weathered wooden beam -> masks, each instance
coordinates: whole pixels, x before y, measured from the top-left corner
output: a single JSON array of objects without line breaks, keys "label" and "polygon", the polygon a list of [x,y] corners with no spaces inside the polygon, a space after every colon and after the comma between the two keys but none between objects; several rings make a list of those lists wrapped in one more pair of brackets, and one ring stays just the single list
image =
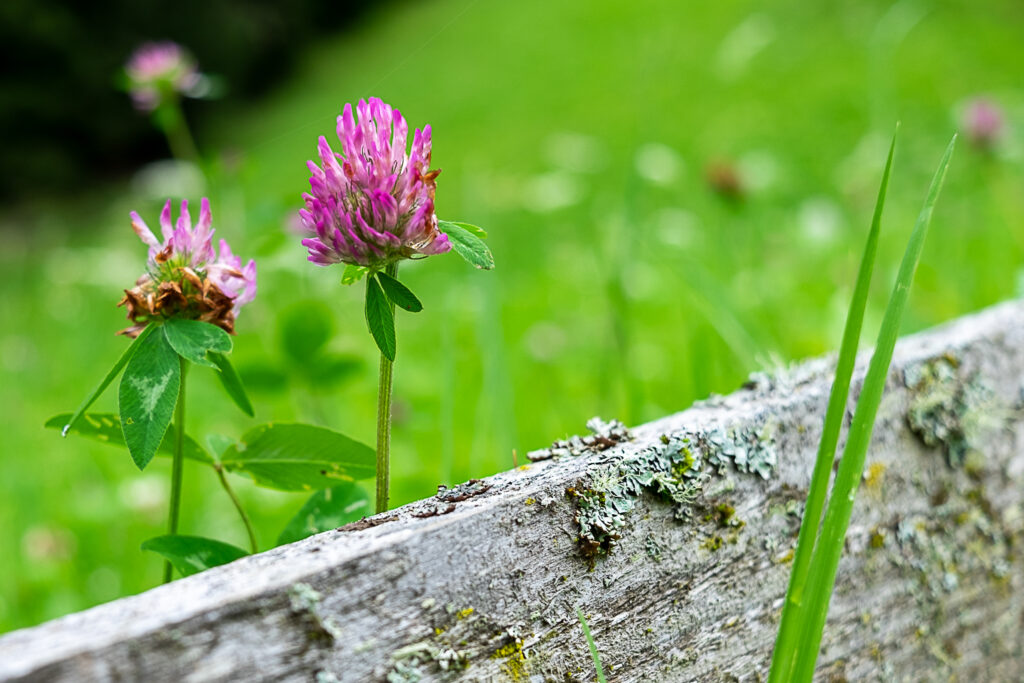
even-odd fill
[{"label": "weathered wooden beam", "polygon": [[[632,439],[622,443],[610,425],[599,425],[599,437],[557,444],[555,457],[459,487],[347,529],[327,533],[0,639],[0,681],[238,681],[594,680],[593,669],[574,609],[585,611],[611,681],[759,680],[767,671],[800,512],[826,403],[833,361],[816,360],[754,381],[744,390],[632,430]],[[900,342],[894,359],[832,604],[819,670],[822,680],[1021,680],[1024,675],[1024,409],[1024,303],[1007,303]],[[855,395],[867,361],[864,356],[855,377]]]}]

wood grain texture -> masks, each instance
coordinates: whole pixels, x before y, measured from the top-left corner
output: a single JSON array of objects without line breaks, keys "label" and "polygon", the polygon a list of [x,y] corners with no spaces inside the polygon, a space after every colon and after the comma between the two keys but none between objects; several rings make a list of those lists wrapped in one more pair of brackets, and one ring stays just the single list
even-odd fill
[{"label": "wood grain texture", "polygon": [[[755,681],[765,677],[785,589],[801,500],[805,494],[828,393],[832,360],[818,359],[751,382],[748,388],[632,430],[633,439],[600,452],[548,460],[466,485],[388,513],[391,521],[323,534],[130,597],[0,638],[0,681],[488,681],[591,681],[595,675],[574,608],[584,609],[610,681]],[[899,343],[839,573],[820,661],[820,680],[1013,681],[1024,679],[1024,381],[1024,304],[1007,303]],[[660,443],[663,435],[712,433],[743,429],[769,442],[779,461],[768,480],[729,467],[704,469],[700,491],[688,504],[672,506],[649,492],[638,497],[608,554],[584,559],[577,544],[579,492],[595,491],[608,468]],[[853,391],[856,396],[868,357],[861,356]]]}]

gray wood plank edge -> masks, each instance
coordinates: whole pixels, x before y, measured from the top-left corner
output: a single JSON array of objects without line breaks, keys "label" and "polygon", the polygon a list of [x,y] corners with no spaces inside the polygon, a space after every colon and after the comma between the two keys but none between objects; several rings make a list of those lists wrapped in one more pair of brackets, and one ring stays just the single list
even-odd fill
[{"label": "gray wood plank edge", "polygon": [[[633,440],[605,451],[535,463],[461,488],[447,498],[491,488],[460,501],[426,499],[387,514],[395,520],[358,531],[333,531],[111,603],[0,637],[0,681],[245,681],[594,680],[593,666],[574,611],[577,605],[586,612],[610,680],[758,680],[765,675],[787,578],[800,501],[805,493],[829,387],[833,359],[817,359],[753,381],[748,388],[632,430]],[[840,572],[818,670],[821,680],[1020,680],[1024,675],[1024,414],[1024,303],[1010,302],[899,342]],[[575,502],[565,490],[587,491],[600,467],[628,459],[673,433],[706,434],[718,429],[751,429],[770,441],[779,463],[767,480],[729,468],[708,478],[685,520],[675,519],[672,506],[645,492],[635,503],[610,553],[589,563],[579,552]],[[855,378],[855,396],[869,356],[862,353]]]}]

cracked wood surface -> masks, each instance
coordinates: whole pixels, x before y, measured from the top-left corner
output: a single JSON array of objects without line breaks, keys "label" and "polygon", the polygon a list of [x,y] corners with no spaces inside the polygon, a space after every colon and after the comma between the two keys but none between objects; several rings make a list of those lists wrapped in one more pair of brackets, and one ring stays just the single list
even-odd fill
[{"label": "cracked wood surface", "polygon": [[[0,637],[0,681],[370,681],[462,680],[591,681],[595,675],[574,609],[585,611],[610,681],[761,681],[767,672],[800,511],[823,419],[833,360],[819,359],[752,381],[742,390],[632,430],[633,439],[600,452],[548,460],[467,484],[388,513],[389,522],[349,525],[121,600]],[[818,670],[820,680],[913,680],[1014,681],[1024,679],[1024,409],[1024,304],[1009,302],[898,343],[837,582]],[[646,492],[626,515],[610,553],[587,560],[580,555],[576,500],[565,492],[593,490],[598,464],[626,458],[674,433],[768,426],[778,465],[767,480],[724,467],[703,476],[701,490],[684,512]],[[856,396],[868,359],[862,353],[853,384]]]}]

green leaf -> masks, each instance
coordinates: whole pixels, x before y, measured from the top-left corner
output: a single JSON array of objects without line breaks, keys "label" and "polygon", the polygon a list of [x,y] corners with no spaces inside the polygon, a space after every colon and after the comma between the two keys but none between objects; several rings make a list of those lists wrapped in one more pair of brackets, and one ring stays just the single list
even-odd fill
[{"label": "green leaf", "polygon": [[861,261],[854,292],[848,313],[817,456],[808,493],[789,581],[789,585],[773,656],[770,680],[776,683],[789,680],[794,660],[800,647],[799,637],[803,630],[806,611],[803,607],[803,599],[813,551],[824,505],[856,360],[858,346],[877,250],[881,218],[887,192],[896,139],[894,133],[882,178],[867,241]]},{"label": "green leaf", "polygon": [[222,464],[226,470],[249,476],[259,485],[279,490],[293,491],[322,489],[335,486],[342,482],[374,477],[376,470],[376,457],[374,449],[334,431],[314,425],[272,423],[259,426],[245,433],[236,445],[228,448],[222,455]]},{"label": "green leaf", "polygon": [[494,268],[494,259],[488,247],[474,234],[459,224],[445,221],[439,221],[439,229],[446,233],[454,251],[470,264],[479,269],[489,270]]},{"label": "green leaf", "polygon": [[342,275],[341,282],[342,285],[350,285],[356,283],[366,275],[371,270],[363,266],[359,266],[348,264],[345,268]]},{"label": "green leaf", "polygon": [[132,458],[140,470],[144,469],[155,454],[163,439],[171,420],[179,390],[181,365],[178,355],[170,345],[164,334],[153,334],[146,338],[132,357],[126,368],[119,387],[119,413],[125,440]]},{"label": "green leaf", "polygon": [[405,285],[395,278],[384,272],[378,272],[376,276],[380,283],[388,299],[394,304],[401,308],[410,312],[419,312],[423,310],[422,304],[412,291],[408,289]]},{"label": "green leaf", "polygon": [[365,316],[370,332],[382,354],[389,360],[394,361],[396,354],[396,340],[393,310],[376,278],[368,278],[367,283],[365,309]]},{"label": "green leaf", "polygon": [[[78,435],[112,445],[121,447],[125,445],[123,433],[118,416],[112,413],[86,413],[69,431]],[[183,457],[206,464],[213,464],[213,457],[197,442],[186,434],[183,445]],[[177,435],[172,425],[167,431],[157,451],[157,455],[173,457]],[[66,424],[70,414],[64,413],[51,418],[43,425],[47,428],[59,429]]]},{"label": "green leaf", "polygon": [[247,416],[254,417],[254,411],[240,378],[230,362],[227,356],[221,353],[210,351],[208,357],[219,371],[217,375],[223,387],[235,403]]},{"label": "green leaf", "polygon": [[370,497],[364,488],[353,482],[346,483],[319,491],[313,494],[289,522],[277,539],[277,545],[283,545],[294,542],[315,534],[335,528],[356,520],[372,512]]},{"label": "green leaf", "polygon": [[248,555],[246,551],[233,545],[205,537],[178,535],[163,535],[146,540],[141,545],[142,550],[156,552],[168,560],[182,576],[190,576],[216,566],[227,564]]},{"label": "green leaf", "polygon": [[883,320],[877,342],[857,404],[826,511],[820,535],[813,554],[805,601],[807,613],[791,680],[811,682],[813,676],[836,574],[872,434],[909,293],[924,245],[934,208],[944,182],[956,140],[954,134],[934,175],[923,206],[909,240]]},{"label": "green leaf", "polygon": [[468,223],[455,221],[443,221],[440,223],[444,223],[457,226],[481,239],[486,239],[488,236],[487,232],[483,229],[477,226]]},{"label": "green leaf", "polygon": [[69,431],[78,420],[102,393],[129,361],[139,347],[153,331],[157,325],[151,324],[144,328],[141,332],[125,351],[105,377],[83,401],[70,417],[60,433],[65,437]]},{"label": "green leaf", "polygon": [[216,368],[216,364],[207,357],[208,352],[217,353],[229,353],[232,348],[232,342],[230,336],[222,329],[212,324],[202,321],[174,318],[166,320],[163,326],[167,341],[177,354],[183,358],[194,363]]},{"label": "green leaf", "polygon": [[334,320],[332,312],[322,301],[304,301],[293,304],[284,310],[278,318],[277,328],[279,343],[285,354],[292,362],[301,365],[306,365],[315,357],[320,355],[334,332]]}]

